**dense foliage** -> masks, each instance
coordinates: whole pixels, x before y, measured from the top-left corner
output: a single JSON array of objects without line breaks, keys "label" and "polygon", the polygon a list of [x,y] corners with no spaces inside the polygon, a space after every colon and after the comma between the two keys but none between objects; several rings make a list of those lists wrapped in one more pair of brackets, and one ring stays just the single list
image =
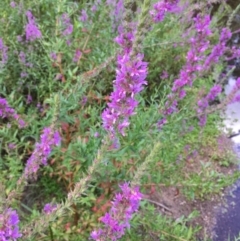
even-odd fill
[{"label": "dense foliage", "polygon": [[[158,211],[158,203],[152,199],[152,193],[161,193],[161,187],[173,187],[188,200],[205,199],[234,182],[239,175],[227,176],[215,167],[232,165],[228,150],[219,144],[221,120],[218,111],[231,102],[240,100],[233,95],[240,89],[240,78],[236,83],[236,87],[227,99],[222,93],[226,58],[235,58],[240,55],[240,51],[227,44],[232,35],[231,24],[236,13],[225,1],[201,1],[201,6],[193,2],[176,0],[163,0],[159,1],[107,0],[78,1],[60,0],[17,1],[1,0],[0,5],[1,15],[0,38],[0,240],[102,240],[194,240],[201,227],[191,225],[191,221],[197,216],[196,212],[176,220]],[[213,106],[215,99],[221,100],[220,104]],[[220,22],[227,17],[228,24]]]}]

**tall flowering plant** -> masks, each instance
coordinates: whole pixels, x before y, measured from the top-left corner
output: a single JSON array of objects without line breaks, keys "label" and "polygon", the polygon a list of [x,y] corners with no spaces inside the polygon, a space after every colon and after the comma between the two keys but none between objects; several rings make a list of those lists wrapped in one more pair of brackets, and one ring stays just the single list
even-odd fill
[{"label": "tall flowering plant", "polygon": [[15,241],[22,236],[19,230],[18,223],[19,225],[19,219],[18,215],[16,211],[10,208],[5,210],[4,211],[1,215],[0,213],[0,240],[3,241]]},{"label": "tall flowering plant", "polygon": [[37,39],[42,37],[42,36],[41,32],[35,22],[34,16],[33,15],[31,11],[27,11],[26,14],[28,21],[28,22],[25,27],[26,40],[31,42]]},{"label": "tall flowering plant", "polygon": [[103,126],[110,134],[112,140],[116,141],[117,132],[124,136],[125,134],[125,130],[130,124],[129,118],[136,113],[135,110],[138,105],[138,102],[135,96],[143,90],[143,86],[147,84],[146,78],[148,73],[147,63],[143,61],[144,55],[140,53],[136,46],[139,42],[141,36],[144,29],[144,25],[143,23],[149,9],[150,1],[144,1],[142,12],[137,29],[135,29],[135,24],[131,20],[131,13],[130,9],[131,5],[126,0],[125,5],[125,15],[123,21],[124,25],[119,27],[119,34],[115,39],[121,48],[121,53],[118,57],[117,62],[116,78],[113,82],[113,87],[114,89],[110,96],[110,101],[107,107],[102,114]]},{"label": "tall flowering plant", "polygon": [[135,59],[131,60],[130,55],[127,53],[122,56],[118,56],[118,67],[116,71],[117,75],[114,81],[114,90],[110,97],[110,101],[107,108],[102,115],[104,128],[109,131],[112,137],[116,136],[116,131],[125,136],[125,129],[130,125],[129,117],[135,114],[135,110],[139,102],[134,98],[138,93],[142,91],[144,85],[148,84],[145,79],[147,75],[147,63],[143,61],[143,54],[137,55]]},{"label": "tall flowering plant", "polygon": [[[224,55],[229,48],[226,46],[227,42],[231,37],[231,33],[229,29],[223,28],[220,34],[219,43],[214,46],[210,54],[206,56],[206,51],[210,49],[211,46],[208,37],[212,35],[210,27],[211,20],[209,15],[203,16],[199,14],[194,19],[194,24],[196,33],[195,36],[191,37],[189,42],[190,44],[190,49],[187,53],[186,58],[186,62],[179,74],[179,78],[174,81],[172,89],[172,93],[168,95],[168,100],[163,111],[163,117],[158,123],[159,127],[163,126],[166,122],[166,117],[172,114],[178,110],[178,105],[180,100],[184,99],[186,95],[185,87],[191,87],[193,83],[197,76],[197,73],[201,74],[206,73],[210,70],[213,65],[217,63],[220,58]],[[208,103],[213,99],[213,94],[217,92],[214,97],[222,91],[219,91],[219,86],[215,86],[206,97],[204,100],[200,100],[198,104],[198,109],[197,114],[199,117],[199,123],[202,127],[206,121],[206,117],[203,113],[203,109],[205,109],[208,107]]]},{"label": "tall flowering plant", "polygon": [[110,211],[105,214],[101,219],[101,221],[104,225],[102,229],[94,230],[91,234],[91,239],[98,241],[106,241],[108,240],[115,241],[121,238],[124,234],[126,229],[131,227],[129,221],[131,220],[132,216],[139,208],[140,202],[142,198],[142,194],[139,191],[139,187],[131,188],[127,182],[122,185],[120,185],[121,193],[116,194],[111,207]]}]

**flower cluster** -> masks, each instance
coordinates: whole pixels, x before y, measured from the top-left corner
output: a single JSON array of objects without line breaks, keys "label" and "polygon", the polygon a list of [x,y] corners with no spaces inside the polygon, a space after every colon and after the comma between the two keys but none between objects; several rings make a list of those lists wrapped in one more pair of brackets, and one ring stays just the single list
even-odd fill
[{"label": "flower cluster", "polygon": [[14,109],[10,107],[6,99],[0,97],[0,117],[3,118],[12,118],[18,121],[19,127],[22,128],[25,126],[25,122],[21,119],[20,118],[18,114],[16,113]]},{"label": "flower cluster", "polygon": [[55,204],[47,203],[44,207],[43,209],[44,213],[49,214],[51,214],[55,209],[56,211],[57,205]]},{"label": "flower cluster", "polygon": [[[196,32],[197,32],[196,36],[190,39],[190,45],[191,47],[187,54],[186,63],[183,67],[180,72],[179,78],[174,81],[172,89],[173,93],[168,96],[168,101],[166,102],[165,109],[163,113],[164,115],[164,119],[169,115],[177,111],[178,101],[182,99],[187,95],[184,89],[185,86],[192,86],[193,81],[196,77],[196,73],[202,70],[201,62],[204,58],[204,52],[209,48],[209,42],[206,38],[211,34],[210,25],[210,16],[208,15],[202,18],[199,14],[195,19],[194,17]],[[157,125],[161,128],[164,122],[161,119]]]},{"label": "flower cluster", "polygon": [[69,16],[67,15],[69,14],[64,13],[62,16],[62,21],[64,29],[62,32],[62,35],[65,36],[71,35],[73,31],[73,23],[72,25],[71,20]]},{"label": "flower cluster", "polygon": [[199,124],[200,126],[204,126],[206,123],[207,117],[206,113],[204,113],[207,108],[209,105],[209,103],[215,99],[217,95],[221,93],[222,89],[223,88],[219,85],[214,85],[210,90],[206,97],[198,101],[198,108],[197,112],[199,117]]},{"label": "flower cluster", "polygon": [[110,8],[110,15],[112,22],[112,29],[115,30],[117,29],[122,20],[124,9],[124,1],[122,0],[107,0],[106,2],[107,4]]},{"label": "flower cluster", "polygon": [[80,21],[83,22],[87,22],[88,20],[88,16],[87,11],[83,9],[81,12],[81,14],[79,18]]},{"label": "flower cluster", "polygon": [[[231,36],[231,32],[226,28],[222,29],[219,40],[219,42],[213,49],[210,55],[205,56],[206,50],[210,48],[210,43],[208,38],[212,33],[210,29],[210,17],[209,15],[202,17],[201,15],[197,15],[194,19],[196,32],[196,36],[190,38],[190,49],[187,54],[186,63],[183,67],[180,72],[179,78],[174,81],[172,89],[173,93],[168,96],[168,100],[166,103],[165,109],[163,113],[165,121],[166,116],[173,114],[172,113],[177,111],[178,101],[182,99],[186,96],[186,92],[184,89],[185,86],[192,86],[193,82],[196,77],[196,72],[202,73],[208,71],[211,67],[214,64],[225,54],[228,48],[226,46],[227,42]],[[211,100],[205,99],[198,102],[198,114],[202,113],[205,110],[207,103]],[[203,126],[206,120],[206,115],[200,115],[200,122]],[[161,128],[164,122],[162,118],[157,125]],[[213,90],[216,88],[214,86]]]},{"label": "flower cluster", "polygon": [[19,231],[18,222],[19,224],[19,219],[18,215],[16,211],[9,208],[10,209],[6,209],[1,215],[0,213],[0,240],[3,241],[14,241],[16,240],[22,236],[20,232]]},{"label": "flower cluster", "polygon": [[121,46],[122,50],[117,59],[116,79],[113,81],[114,89],[110,96],[110,101],[107,108],[103,111],[102,116],[103,122],[103,126],[110,134],[110,136],[114,143],[119,143],[116,137],[116,133],[119,133],[124,136],[125,134],[125,130],[130,124],[129,118],[135,114],[135,110],[139,102],[135,99],[137,94],[143,90],[143,86],[147,84],[146,79],[148,71],[147,67],[147,63],[143,61],[144,55],[139,53],[132,55],[132,51],[135,31],[136,27],[134,23],[128,23],[128,25],[124,30],[123,26],[118,27],[119,34],[114,40]]},{"label": "flower cluster", "polygon": [[113,202],[112,201],[112,206],[109,212],[105,214],[106,215],[101,218],[101,222],[104,223],[105,227],[101,229],[96,230],[91,233],[91,237],[93,240],[100,241],[110,240],[114,241],[119,239],[125,234],[125,229],[131,227],[129,222],[131,219],[133,214],[137,211],[139,207],[140,201],[142,199],[142,195],[137,187],[133,189],[129,186],[128,182],[124,184],[120,186],[122,193],[117,193]]},{"label": "flower cluster", "polygon": [[42,36],[41,32],[37,26],[36,26],[34,17],[30,11],[28,11],[27,10],[26,15],[28,19],[28,22],[26,26],[25,27],[26,40],[31,42],[37,39],[42,37]]},{"label": "flower cluster", "polygon": [[154,10],[150,11],[150,13],[152,17],[154,22],[160,22],[164,20],[165,16],[165,14],[169,12],[172,13],[177,11],[178,7],[179,0],[162,0],[154,4]]},{"label": "flower cluster", "polygon": [[[210,43],[207,38],[208,36],[212,34],[210,28],[210,16],[201,17],[201,15],[197,15],[194,19],[195,23],[195,27],[197,32],[197,36],[190,38],[190,45],[191,47],[187,54],[187,59],[186,63],[181,70],[179,78],[175,80],[172,89],[173,94],[169,95],[164,114],[166,116],[171,114],[177,110],[178,103],[177,98],[179,100],[183,99],[187,94],[183,88],[186,86],[192,86],[193,82],[196,77],[196,72],[202,73],[208,71],[212,65],[217,63],[220,58],[225,54],[228,49],[226,45],[228,40],[231,38],[231,33],[229,29],[223,28],[220,35],[219,42],[216,46],[213,47],[211,54],[206,57],[205,54],[206,50],[210,48]],[[203,112],[199,110],[204,108],[205,104],[209,102],[208,98],[201,101],[199,108],[198,113]],[[203,126],[206,120],[206,116],[202,114],[200,122]],[[216,86],[212,89],[215,90]],[[163,123],[157,123],[160,125]]]},{"label": "flower cluster", "polygon": [[111,94],[110,98],[110,102],[108,104],[108,108],[104,111],[102,115],[104,128],[110,132],[114,137],[116,129],[123,135],[125,135],[124,131],[129,125],[129,117],[135,113],[134,111],[138,104],[138,103],[135,99],[136,94],[140,92],[143,88],[143,85],[148,84],[145,80],[147,73],[147,63],[143,61],[143,55],[141,54],[137,55],[135,59],[132,61],[128,53],[124,55],[118,57],[118,65],[116,79],[114,82],[114,90]]},{"label": "flower cluster", "polygon": [[58,132],[49,127],[47,127],[43,129],[43,134],[42,132],[40,143],[35,144],[35,149],[30,157],[27,161],[26,168],[25,166],[24,176],[26,180],[35,176],[41,164],[46,165],[47,165],[47,159],[51,152],[51,150],[54,146],[59,145],[61,140],[60,136]]},{"label": "flower cluster", "polygon": [[75,52],[73,60],[73,62],[78,62],[80,59],[82,55],[82,53],[78,48]]},{"label": "flower cluster", "polygon": [[221,56],[223,56],[226,51],[227,51],[228,47],[226,46],[227,42],[231,37],[232,35],[231,31],[227,28],[223,28],[220,35],[219,43],[213,47],[213,48],[210,55],[207,57],[203,65],[203,67],[204,71],[205,71],[209,70],[212,65],[218,63],[219,60]]},{"label": "flower cluster", "polygon": [[0,37],[0,55],[1,59],[0,63],[0,67],[5,65],[8,59],[8,47],[4,45],[3,41]]}]

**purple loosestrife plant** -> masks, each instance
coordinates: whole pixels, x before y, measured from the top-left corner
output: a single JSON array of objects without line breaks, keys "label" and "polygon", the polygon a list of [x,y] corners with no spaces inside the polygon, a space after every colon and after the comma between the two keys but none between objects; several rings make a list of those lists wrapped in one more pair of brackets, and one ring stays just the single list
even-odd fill
[{"label": "purple loosestrife plant", "polygon": [[3,41],[0,37],[0,61],[1,59],[0,64],[0,68],[4,66],[7,62],[8,58],[8,47],[4,45]]},{"label": "purple loosestrife plant", "polygon": [[30,157],[27,161],[26,166],[24,172],[24,177],[22,177],[26,180],[30,179],[34,177],[36,178],[36,175],[40,165],[47,165],[47,159],[50,154],[53,147],[59,145],[61,140],[60,136],[58,132],[53,130],[53,128],[49,127],[43,128],[43,132],[40,139],[40,142],[35,145],[35,149]]},{"label": "purple loosestrife plant", "polygon": [[[134,97],[143,90],[143,86],[147,84],[146,79],[148,71],[147,67],[147,63],[143,61],[144,55],[140,53],[136,53],[136,49],[134,49],[134,37],[141,35],[141,31],[144,26],[138,27],[137,31],[135,30],[137,25],[131,22],[131,14],[126,14],[124,21],[124,25],[118,28],[119,34],[115,40],[120,46],[122,50],[120,55],[118,56],[117,61],[116,79],[113,81],[114,89],[110,96],[110,101],[107,108],[103,111],[102,116],[103,122],[103,126],[109,133],[114,145],[117,143],[117,147],[119,143],[117,136],[117,132],[124,136],[125,134],[125,130],[130,124],[129,118],[135,114],[135,110],[139,102]],[[130,5],[126,1],[126,6]],[[126,10],[126,13],[128,13],[130,9]]]},{"label": "purple loosestrife plant", "polygon": [[[185,64],[180,72],[179,78],[175,80],[172,89],[173,94],[169,95],[164,112],[164,116],[170,115],[174,112],[177,111],[178,101],[184,98],[186,94],[185,90],[183,88],[186,86],[192,86],[193,82],[196,77],[197,72],[202,73],[209,71],[212,66],[218,62],[218,61],[229,49],[226,45],[228,40],[231,38],[231,33],[229,29],[223,28],[221,32],[218,44],[211,49],[211,54],[206,57],[205,54],[206,50],[210,48],[210,43],[207,38],[212,34],[210,28],[210,16],[201,17],[201,15],[197,15],[194,19],[196,31],[196,36],[190,39],[190,43],[191,49],[188,51],[186,64]],[[206,121],[206,115],[200,115],[200,125],[204,125]],[[203,105],[209,102],[209,99],[204,99],[197,104]],[[198,113],[202,112],[201,109],[203,110],[204,106],[199,106]],[[160,128],[162,125],[161,120],[158,124]]]},{"label": "purple loosestrife plant", "polygon": [[62,31],[62,35],[65,36],[71,35],[73,31],[73,26],[71,22],[71,20],[67,13],[64,13],[62,16],[62,21],[64,30]]},{"label": "purple loosestrife plant", "polygon": [[107,4],[110,8],[110,17],[112,20],[112,29],[115,30],[119,27],[119,23],[121,23],[123,17],[124,7],[124,0],[107,0]]},{"label": "purple loosestrife plant", "polygon": [[10,107],[6,99],[0,97],[0,117],[3,118],[12,118],[19,122],[18,123],[19,127],[22,128],[25,126],[25,123],[16,112],[14,109]]},{"label": "purple loosestrife plant", "polygon": [[73,62],[78,62],[80,59],[82,55],[82,53],[78,48],[75,52],[73,60]]},{"label": "purple loosestrife plant", "polygon": [[178,6],[179,0],[162,0],[154,4],[154,10],[151,10],[150,13],[152,17],[154,22],[160,22],[164,20],[166,13],[172,13],[177,11],[178,10]]},{"label": "purple loosestrife plant", "polygon": [[118,56],[118,65],[116,79],[114,82],[114,90],[110,97],[110,103],[108,103],[108,108],[104,111],[102,115],[104,128],[110,132],[112,136],[115,136],[117,130],[120,134],[125,135],[124,129],[130,125],[129,117],[135,114],[135,109],[139,103],[135,99],[136,94],[138,94],[143,89],[143,85],[148,84],[145,80],[147,73],[147,63],[143,61],[143,55],[139,54],[134,60],[131,60],[129,54],[126,54],[122,56]]},{"label": "purple loosestrife plant", "polygon": [[222,89],[223,88],[219,85],[214,85],[209,92],[206,96],[206,97],[198,101],[198,108],[197,113],[199,117],[199,124],[200,126],[204,126],[206,123],[207,119],[207,115],[205,114],[205,110],[208,108],[209,104],[209,102],[213,101],[217,96],[217,95],[221,93]]},{"label": "purple loosestrife plant", "polygon": [[213,48],[210,55],[207,57],[203,65],[203,69],[204,71],[208,71],[212,65],[218,63],[219,59],[224,55],[229,48],[226,46],[227,42],[231,37],[232,36],[231,31],[227,28],[223,28],[220,35],[219,43],[213,47]]},{"label": "purple loosestrife plant", "polygon": [[19,219],[18,215],[16,211],[10,208],[5,210],[4,211],[1,215],[0,213],[0,240],[3,241],[15,241],[22,236],[20,232],[19,231],[18,222],[19,224]]},{"label": "purple loosestrife plant", "polygon": [[43,212],[47,214],[51,214],[53,211],[57,209],[57,205],[56,204],[48,203],[44,206],[43,211]]},{"label": "purple loosestrife plant", "polygon": [[[196,31],[196,36],[190,39],[190,45],[191,47],[187,54],[186,63],[183,67],[180,72],[179,78],[174,81],[172,89],[172,94],[168,95],[168,101],[166,102],[164,112],[163,110],[164,119],[169,115],[177,111],[178,103],[179,100],[183,99],[186,95],[184,88],[186,86],[192,86],[193,82],[196,77],[196,73],[202,71],[202,66],[201,62],[203,61],[205,52],[209,47],[210,44],[207,38],[211,34],[210,25],[210,17],[209,15],[202,17],[201,15],[197,15],[194,19]],[[158,123],[159,128],[161,128],[164,122],[163,123],[161,119]]]},{"label": "purple loosestrife plant", "polygon": [[26,13],[27,19],[28,17],[28,22],[26,26],[25,27],[26,40],[31,42],[37,39],[42,37],[41,31],[40,31],[35,22],[34,16],[32,15],[31,11],[27,11]]},{"label": "purple loosestrife plant", "polygon": [[87,22],[88,20],[88,16],[87,11],[83,9],[81,12],[81,14],[79,18],[79,21],[83,22]]},{"label": "purple loosestrife plant", "polygon": [[142,194],[139,191],[139,187],[131,188],[128,183],[124,183],[124,184],[120,186],[122,192],[115,195],[115,197],[112,203],[112,206],[109,212],[104,215],[101,219],[101,222],[104,223],[104,228],[96,230],[91,233],[91,239],[98,241],[106,241],[108,240],[115,241],[121,238],[124,234],[126,229],[130,227],[130,221],[133,215],[139,208],[140,202],[142,198]]}]

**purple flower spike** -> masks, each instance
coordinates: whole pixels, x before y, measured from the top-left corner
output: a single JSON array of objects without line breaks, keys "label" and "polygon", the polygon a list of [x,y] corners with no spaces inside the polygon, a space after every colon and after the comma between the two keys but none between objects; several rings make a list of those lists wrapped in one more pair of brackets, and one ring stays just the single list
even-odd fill
[{"label": "purple flower spike", "polygon": [[[202,16],[199,14],[194,18],[195,26],[195,35],[191,37],[189,42],[190,46],[190,49],[187,54],[186,59],[186,63],[181,70],[178,79],[175,80],[173,84],[172,91],[173,93],[168,96],[168,100],[165,105],[163,112],[165,118],[178,110],[178,102],[186,97],[186,91],[184,88],[187,86],[191,87],[198,73],[202,73],[209,70],[212,65],[226,52],[225,46],[227,41],[231,34],[228,29],[223,29],[221,33],[220,40],[219,44],[214,47],[210,55],[206,57],[206,50],[210,48],[210,43],[207,36],[211,35],[210,22],[210,15]],[[200,125],[203,126],[206,122],[206,117],[204,114],[205,110],[208,106],[210,101],[214,100],[221,91],[221,86],[214,86],[211,90],[207,96],[198,102],[198,108],[197,112],[200,119]],[[164,124],[164,122],[159,121],[158,126],[162,127]]]},{"label": "purple flower spike", "polygon": [[17,114],[13,108],[11,108],[6,100],[6,99],[0,97],[0,117],[3,118],[12,118],[16,120],[17,122],[18,120],[19,127],[22,128],[25,126],[25,122],[21,119],[20,118],[18,114]]},{"label": "purple flower spike", "polygon": [[28,23],[25,28],[26,38],[26,40],[31,42],[37,39],[42,37],[41,31],[38,28],[35,23],[34,17],[33,16],[31,12],[29,11],[27,11],[26,15],[28,19]]},{"label": "purple flower spike", "polygon": [[219,85],[214,85],[209,92],[205,97],[198,101],[198,108],[197,112],[199,117],[199,124],[202,128],[206,123],[207,119],[207,115],[204,113],[207,108],[208,108],[209,104],[209,102],[214,100],[221,92],[222,91],[222,87]]},{"label": "purple flower spike", "polygon": [[147,72],[147,63],[143,61],[143,54],[138,54],[134,60],[131,60],[129,54],[125,54],[118,57],[118,65],[116,79],[114,82],[114,90],[110,97],[110,103],[108,103],[108,108],[102,113],[103,125],[106,130],[110,132],[113,138],[117,132],[124,136],[125,134],[125,129],[130,125],[129,117],[135,114],[135,109],[139,103],[135,99],[136,94],[142,91],[143,85],[147,84],[146,80]]},{"label": "purple flower spike", "polygon": [[78,62],[82,55],[82,53],[78,48],[75,52],[73,60],[73,62]]},{"label": "purple flower spike", "polygon": [[53,130],[49,127],[47,127],[43,129],[43,134],[41,135],[40,142],[35,144],[35,149],[30,157],[27,161],[27,162],[24,173],[25,179],[29,179],[33,177],[36,177],[37,172],[41,164],[42,165],[47,165],[47,159],[50,154],[53,147],[59,145],[61,140],[60,136],[58,132]]},{"label": "purple flower spike", "polygon": [[73,31],[73,26],[71,22],[71,20],[67,13],[64,13],[62,16],[62,21],[64,28],[63,32],[62,30],[62,35],[65,36],[71,35]]},{"label": "purple flower spike", "polygon": [[88,18],[88,14],[87,14],[86,10],[83,9],[81,12],[81,16],[79,18],[80,21],[83,22],[87,22]]},{"label": "purple flower spike", "polygon": [[130,227],[130,221],[133,215],[139,208],[140,202],[142,198],[142,194],[139,191],[139,187],[131,188],[128,183],[124,183],[124,184],[120,186],[122,192],[115,195],[115,197],[112,203],[112,206],[109,212],[104,215],[101,219],[102,223],[104,223],[104,228],[96,230],[91,233],[91,237],[93,240],[100,241],[110,240],[115,241],[121,238],[124,234],[126,229]]},{"label": "purple flower spike", "polygon": [[176,12],[177,8],[177,4],[179,3],[179,0],[162,0],[154,4],[154,10],[150,11],[150,13],[152,16],[154,22],[159,22],[163,21],[167,12]]},{"label": "purple flower spike", "polygon": [[20,232],[19,231],[18,222],[19,224],[19,219],[18,215],[16,211],[10,208],[6,210],[3,210],[5,211],[1,214],[0,215],[0,240],[5,241],[15,241],[22,236]]}]

